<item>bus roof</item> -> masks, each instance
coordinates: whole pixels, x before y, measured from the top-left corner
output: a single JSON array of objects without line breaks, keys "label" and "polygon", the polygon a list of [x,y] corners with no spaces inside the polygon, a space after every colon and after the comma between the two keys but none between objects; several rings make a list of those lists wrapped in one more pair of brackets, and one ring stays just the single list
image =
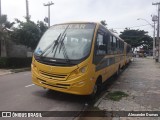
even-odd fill
[{"label": "bus roof", "polygon": [[98,22],[94,22],[82,21],[74,21],[72,22],[73,21],[69,22],[54,24],[53,27],[55,25],[68,24],[77,24],[75,23],[79,24],[77,23],[85,24],[90,23],[94,24],[98,24]]}]

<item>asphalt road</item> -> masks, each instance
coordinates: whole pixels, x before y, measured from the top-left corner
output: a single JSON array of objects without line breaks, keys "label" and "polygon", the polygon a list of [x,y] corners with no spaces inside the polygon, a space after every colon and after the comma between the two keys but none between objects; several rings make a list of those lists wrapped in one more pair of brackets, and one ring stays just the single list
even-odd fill
[{"label": "asphalt road", "polygon": [[[32,85],[31,76],[31,72],[27,71],[28,72],[23,72],[6,75],[0,76],[0,111],[80,111],[84,109],[85,108],[86,98],[87,97],[81,96],[71,95],[57,92],[45,89],[44,89],[33,84]],[[55,119],[62,120],[60,119],[69,120],[74,119],[74,117],[64,117],[60,117],[56,118],[46,118],[49,119]]]}]

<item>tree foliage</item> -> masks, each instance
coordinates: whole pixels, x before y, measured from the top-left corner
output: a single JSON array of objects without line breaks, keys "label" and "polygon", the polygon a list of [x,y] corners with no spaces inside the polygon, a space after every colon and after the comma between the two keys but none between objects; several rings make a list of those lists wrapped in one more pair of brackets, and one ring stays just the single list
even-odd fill
[{"label": "tree foliage", "polygon": [[36,46],[44,32],[47,30],[47,26],[42,22],[37,22],[37,24],[32,21],[27,22],[23,22],[17,19],[16,18],[16,22],[20,25],[18,25],[18,28],[15,28],[13,34],[12,32],[12,37],[15,42],[21,44],[22,44],[26,46],[31,48],[32,50],[35,49]]},{"label": "tree foliage", "polygon": [[2,15],[0,18],[0,46],[1,44],[1,40],[5,40],[7,42],[9,39],[10,41],[10,31],[9,33],[11,26],[12,28],[15,23],[13,22],[9,22],[7,18],[7,15]]},{"label": "tree foliage", "polygon": [[40,21],[38,21],[37,24],[40,30],[40,35],[41,37],[48,28],[44,22]]},{"label": "tree foliage", "polygon": [[106,20],[101,20],[100,23],[105,26],[107,26]]},{"label": "tree foliage", "polygon": [[9,22],[7,18],[7,15],[2,15],[0,18],[0,26],[1,24],[0,30],[3,31],[7,28],[9,29],[16,23],[14,22]]},{"label": "tree foliage", "polygon": [[123,40],[124,38],[124,41],[131,45],[133,48],[140,47],[142,47],[150,49],[152,48],[152,44],[153,40],[152,37],[151,37],[148,35],[146,34],[149,33],[143,30],[139,30],[129,29],[126,28],[123,32],[121,32],[120,36]]},{"label": "tree foliage", "polygon": [[[47,29],[48,28],[42,21],[38,21],[37,23],[32,22],[34,21],[24,22],[17,19],[15,19],[15,22],[9,22],[7,19],[7,15],[2,15],[0,18],[0,40],[5,40],[5,41],[9,40],[13,40],[15,42],[19,44],[22,44],[28,47],[31,47],[33,49],[35,48],[40,39],[40,38],[44,33]],[[16,22],[18,25],[18,27],[14,28],[13,27],[13,26]],[[12,31],[11,29],[12,27]]]}]

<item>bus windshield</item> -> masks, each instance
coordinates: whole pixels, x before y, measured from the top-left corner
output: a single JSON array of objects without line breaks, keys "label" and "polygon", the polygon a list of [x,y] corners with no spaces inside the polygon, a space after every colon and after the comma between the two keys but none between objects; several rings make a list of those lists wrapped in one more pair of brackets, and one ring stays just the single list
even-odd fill
[{"label": "bus windshield", "polygon": [[78,60],[82,59],[88,56],[89,55],[92,43],[92,40],[94,32],[95,24],[91,23],[81,24],[77,24],[77,23],[75,24],[66,24],[56,25],[47,30],[46,32],[41,39],[34,53],[35,55],[47,58],[59,59]]}]

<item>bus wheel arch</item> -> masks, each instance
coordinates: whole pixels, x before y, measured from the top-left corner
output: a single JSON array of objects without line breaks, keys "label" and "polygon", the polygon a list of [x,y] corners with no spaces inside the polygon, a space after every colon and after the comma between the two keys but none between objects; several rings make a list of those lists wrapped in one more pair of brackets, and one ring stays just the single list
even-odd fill
[{"label": "bus wheel arch", "polygon": [[97,95],[101,93],[102,87],[102,76],[100,75],[96,80],[95,84],[94,85],[93,90],[91,94],[89,96],[90,99],[94,99]]},{"label": "bus wheel arch", "polygon": [[100,89],[98,90],[100,90],[99,93],[101,91],[102,83],[102,76],[101,75],[97,78],[96,83]]},{"label": "bus wheel arch", "polygon": [[120,63],[116,72],[116,75],[117,77],[120,73],[121,66]]},{"label": "bus wheel arch", "polygon": [[95,83],[95,85],[97,88],[96,94],[101,92],[102,86],[102,77],[103,76],[99,75]]}]

